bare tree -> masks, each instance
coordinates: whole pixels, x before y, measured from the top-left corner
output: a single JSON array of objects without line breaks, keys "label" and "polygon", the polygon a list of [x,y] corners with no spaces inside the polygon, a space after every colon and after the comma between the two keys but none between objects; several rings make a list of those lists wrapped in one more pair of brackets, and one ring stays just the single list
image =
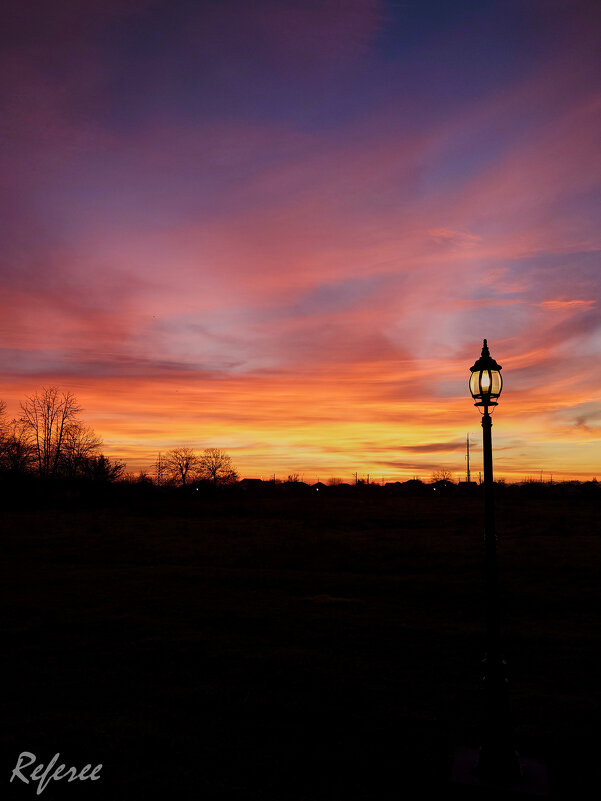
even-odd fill
[{"label": "bare tree", "polygon": [[124,478],[125,462],[112,461],[101,453],[87,458],[85,466],[86,475],[94,481],[116,481]]},{"label": "bare tree", "polygon": [[24,473],[28,471],[35,459],[34,448],[30,432],[20,420],[14,419],[9,422],[0,421],[0,468],[13,473]]},{"label": "bare tree", "polygon": [[173,479],[180,482],[185,487],[188,476],[195,473],[199,465],[199,459],[196,453],[190,447],[180,447],[168,451],[163,459],[163,465],[162,469]]},{"label": "bare tree", "polygon": [[60,392],[58,387],[53,386],[48,388],[42,388],[41,392],[27,397],[25,403],[21,403],[22,415],[21,420],[31,433],[34,444],[39,476],[47,477],[56,475],[63,447],[65,432],[72,425],[78,423],[78,415],[82,410],[72,392]]},{"label": "bare tree", "polygon": [[447,481],[452,482],[453,480],[451,471],[446,469],[440,469],[433,472],[431,478],[431,482],[434,483],[440,481]]},{"label": "bare tree", "polygon": [[8,435],[8,426],[6,418],[6,404],[4,400],[0,400],[0,458],[1,460],[5,445],[5,441]]},{"label": "bare tree", "polygon": [[199,460],[199,474],[203,477],[212,480],[214,485],[234,482],[239,477],[233,466],[231,457],[221,450],[217,448],[206,448]]},{"label": "bare tree", "polygon": [[165,463],[163,458],[162,460],[161,451],[158,454],[157,460],[154,466],[155,468],[155,481],[157,486],[161,486],[163,482],[164,478],[165,468]]},{"label": "bare tree", "polygon": [[152,483],[152,478],[146,469],[142,468],[135,474],[129,474],[129,480],[133,483],[142,486],[151,486],[153,482]]},{"label": "bare tree", "polygon": [[90,426],[75,422],[68,425],[64,432],[59,468],[63,474],[70,478],[80,475],[88,474],[88,463],[98,456],[103,443]]}]

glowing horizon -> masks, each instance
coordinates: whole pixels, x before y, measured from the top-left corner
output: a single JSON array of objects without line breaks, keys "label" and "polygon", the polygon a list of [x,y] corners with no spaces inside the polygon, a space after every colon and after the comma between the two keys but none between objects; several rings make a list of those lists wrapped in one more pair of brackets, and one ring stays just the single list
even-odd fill
[{"label": "glowing horizon", "polygon": [[480,470],[480,419],[468,392],[469,371],[485,337],[503,370],[504,388],[493,422],[496,476],[517,482],[531,476],[586,480],[601,474],[601,292],[598,131],[601,118],[597,40],[600,10],[587,1],[512,7],[498,1],[393,5],[375,0],[304,2],[224,2],[60,0],[50,8],[9,15],[3,38],[2,103],[7,135],[0,151],[4,180],[0,394],[13,417],[23,397],[51,383],[74,392],[85,410],[82,416],[104,440],[106,454],[126,461],[128,471],[150,470],[159,452],[180,445],[225,448],[242,477],[302,475],[308,480],[365,476],[394,482],[444,469],[464,478],[466,433],[472,435],[472,473]]}]

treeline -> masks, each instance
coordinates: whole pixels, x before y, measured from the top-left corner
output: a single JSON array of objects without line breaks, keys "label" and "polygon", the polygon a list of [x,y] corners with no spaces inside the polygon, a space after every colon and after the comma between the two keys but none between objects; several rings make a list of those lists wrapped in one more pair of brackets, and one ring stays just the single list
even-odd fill
[{"label": "treeline", "polygon": [[207,448],[200,454],[196,453],[191,447],[179,447],[171,450],[163,455],[159,454],[156,466],[156,483],[160,485],[165,484],[180,484],[185,487],[189,483],[197,481],[210,481],[214,486],[231,484],[238,480],[238,475],[233,466],[231,458],[228,454],[217,448]]},{"label": "treeline", "polygon": [[[354,485],[344,483],[342,479],[332,478],[325,484],[308,485],[299,480],[299,474],[288,475],[288,481],[262,481],[258,479],[244,479],[240,482],[230,456],[219,448],[205,448],[201,453],[187,446],[173,448],[158,456],[153,477],[142,471],[136,476],[125,473],[125,462],[107,457],[102,451],[103,441],[81,418],[82,409],[73,393],[51,386],[26,397],[20,404],[21,414],[11,419],[6,415],[6,403],[0,399],[0,474],[13,477],[34,476],[43,480],[84,480],[98,483],[121,482],[129,484],[188,487],[195,484],[217,487],[240,485],[241,490],[268,491],[281,485],[283,491],[323,490],[327,488],[341,495],[365,487],[375,491],[382,489],[388,494],[407,494],[411,495],[461,493],[474,491],[477,486],[474,482],[454,484],[450,470],[440,469],[432,474],[429,485],[416,478],[403,482],[397,481],[380,485],[359,479],[355,473]],[[600,486],[594,478],[592,482],[558,482],[546,484],[529,479],[520,485],[532,494],[554,490],[568,495],[588,491],[597,492]],[[495,481],[497,488],[505,486],[504,480]]]},{"label": "treeline", "polygon": [[110,459],[102,453],[103,442],[89,425],[85,424],[81,418],[82,409],[73,394],[52,386],[28,396],[20,404],[21,412],[20,416],[9,420],[6,414],[6,403],[0,400],[0,471],[14,476],[34,474],[43,479],[72,479],[81,478],[97,481],[115,481],[124,475],[125,463]]},{"label": "treeline", "polygon": [[[125,462],[108,458],[102,451],[103,442],[93,429],[81,419],[82,409],[73,393],[51,386],[26,397],[20,404],[21,414],[13,419],[7,418],[5,401],[0,401],[0,473],[14,476],[35,476],[41,479],[91,480],[97,482],[114,482],[118,481],[148,483],[152,481],[143,471],[136,478],[125,472]],[[217,448],[206,448],[201,454],[188,447],[179,447],[168,451],[158,459],[155,483],[162,485],[186,486],[192,482],[209,482],[214,486],[232,484],[239,478],[229,455]]]}]

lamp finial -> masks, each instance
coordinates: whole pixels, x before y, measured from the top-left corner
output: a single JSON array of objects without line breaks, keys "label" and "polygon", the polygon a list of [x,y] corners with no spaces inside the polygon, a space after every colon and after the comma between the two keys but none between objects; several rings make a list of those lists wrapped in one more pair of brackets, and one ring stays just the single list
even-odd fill
[{"label": "lamp finial", "polygon": [[484,339],[481,355],[474,365],[470,368],[471,372],[487,369],[501,370],[501,367],[491,356],[488,348],[487,339]]}]

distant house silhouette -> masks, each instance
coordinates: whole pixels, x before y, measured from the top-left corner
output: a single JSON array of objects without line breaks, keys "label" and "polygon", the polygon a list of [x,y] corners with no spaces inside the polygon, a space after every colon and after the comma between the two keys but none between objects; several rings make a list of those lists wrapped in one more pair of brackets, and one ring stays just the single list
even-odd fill
[{"label": "distant house silhouette", "polygon": [[245,491],[249,491],[261,489],[264,483],[261,479],[255,478],[244,478],[238,482],[239,488]]},{"label": "distant house silhouette", "polygon": [[418,479],[411,479],[404,482],[387,482],[384,487],[385,491],[389,494],[407,496],[425,495],[429,493],[429,489],[428,486]]},{"label": "distant house silhouette", "polygon": [[345,496],[353,494],[354,490],[353,485],[346,483],[342,483],[329,487],[329,490],[337,495],[343,495]]},{"label": "distant house silhouette", "polygon": [[310,493],[311,489],[311,486],[304,482],[300,481],[286,481],[281,483],[281,491],[287,494],[293,494],[297,495]]}]

